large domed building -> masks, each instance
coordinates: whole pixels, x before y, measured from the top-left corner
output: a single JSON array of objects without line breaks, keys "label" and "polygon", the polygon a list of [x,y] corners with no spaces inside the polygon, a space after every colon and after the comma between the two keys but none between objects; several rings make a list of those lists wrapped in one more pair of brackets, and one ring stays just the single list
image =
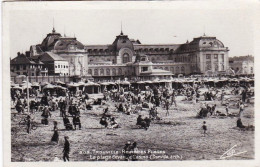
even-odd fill
[{"label": "large domed building", "polygon": [[42,62],[44,62],[46,66],[49,70],[49,75],[60,75],[79,76],[83,76],[87,75],[87,53],[82,43],[78,41],[76,37],[65,37],[67,36],[62,37],[61,34],[56,32],[54,28],[53,28],[52,32],[48,34],[47,35],[43,40],[41,44],[31,46],[30,49],[30,57],[35,57],[39,58]]},{"label": "large domed building", "polygon": [[149,79],[151,80],[157,78],[162,79],[166,79],[179,74],[187,75],[192,74],[203,74],[216,75],[225,73],[229,69],[228,64],[228,53],[229,49],[219,40],[217,38],[204,35],[182,44],[143,44],[138,40],[131,39],[121,31],[111,44],[103,45],[84,45],[78,41],[76,37],[69,37],[63,36],[53,28],[52,32],[48,34],[43,40],[41,44],[31,46],[30,51],[26,52],[26,56],[30,57],[30,60],[33,59],[41,61],[48,69],[48,75],[54,75],[75,76],[79,78],[83,76],[91,76],[97,81],[123,78],[138,79]]},{"label": "large domed building", "polygon": [[[228,68],[228,48],[224,46],[224,44],[215,37],[206,36],[205,33],[202,37],[194,38],[191,42],[187,42],[183,44],[143,44],[138,40],[130,39],[121,31],[120,35],[118,35],[112,44],[104,45],[86,45],[85,47],[88,53],[88,73],[98,80],[106,78],[109,79],[113,78],[116,79],[125,77],[146,78],[150,77],[145,75],[154,76],[158,78],[166,78],[172,75],[185,74],[183,75],[192,74],[205,74],[216,75],[225,73]],[[147,61],[141,61],[144,63],[136,62],[135,60],[138,55],[143,55],[142,57],[147,59]],[[137,70],[136,69],[149,70],[147,71]],[[156,70],[156,74],[152,72]],[[142,66],[143,67],[137,66],[137,64]]]}]

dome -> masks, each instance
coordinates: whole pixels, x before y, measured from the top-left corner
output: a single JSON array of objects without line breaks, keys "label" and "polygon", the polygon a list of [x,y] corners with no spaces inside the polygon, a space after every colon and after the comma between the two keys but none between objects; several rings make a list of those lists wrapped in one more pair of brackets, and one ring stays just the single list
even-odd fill
[{"label": "dome", "polygon": [[205,36],[197,37],[199,38],[194,38],[194,40],[190,43],[191,45],[194,44],[198,46],[196,47],[203,48],[224,48],[224,44],[215,37],[212,37],[204,35]]},{"label": "dome", "polygon": [[53,27],[52,33],[47,34],[46,38],[42,41],[41,47],[43,50],[44,51],[49,51],[53,49],[55,43],[61,36],[61,34],[60,33],[56,33],[54,28]]},{"label": "dome", "polygon": [[211,37],[207,36],[203,35],[205,36],[197,37],[199,38],[194,38],[193,41],[189,42],[188,41],[184,44],[180,45],[180,46],[176,51],[176,53],[187,52],[193,51],[197,51],[197,50],[205,48],[206,49],[223,48],[224,48],[224,44],[215,37]]},{"label": "dome", "polygon": [[129,40],[128,36],[123,34],[123,32],[121,32],[121,34],[117,36],[115,40],[112,45],[113,45],[113,46],[115,50],[115,51],[119,51],[121,48],[130,48],[128,49],[134,50],[133,43]]},{"label": "dome", "polygon": [[57,40],[54,46],[54,50],[84,50],[84,45],[75,38],[65,37],[61,37],[63,38],[59,38],[58,42]]}]

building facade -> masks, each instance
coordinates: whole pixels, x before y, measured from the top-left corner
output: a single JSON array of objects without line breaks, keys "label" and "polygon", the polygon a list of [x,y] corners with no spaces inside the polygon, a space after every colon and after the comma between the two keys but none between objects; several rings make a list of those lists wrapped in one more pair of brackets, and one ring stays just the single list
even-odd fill
[{"label": "building facade", "polygon": [[135,78],[139,79],[144,78],[152,78],[156,77],[161,78],[167,78],[172,76],[181,74],[185,75],[194,74],[212,74],[216,75],[224,72],[229,69],[228,58],[228,48],[224,46],[224,44],[215,37],[211,37],[204,35],[183,44],[143,44],[138,40],[131,39],[121,31],[112,44],[102,45],[84,45],[74,37],[63,37],[53,29],[52,32],[48,34],[41,44],[33,45],[30,47],[30,51],[26,52],[27,58],[41,60],[48,69],[49,75],[63,75],[83,77],[84,76],[91,76],[97,80],[107,80],[123,78]]},{"label": "building facade", "polygon": [[17,75],[34,76],[47,76],[48,74],[48,70],[45,66],[43,62],[36,59],[31,59],[31,58],[26,56],[25,54],[20,54],[19,51],[17,57],[11,60],[10,64],[10,68],[11,72],[17,74]]},{"label": "building facade", "polygon": [[[62,38],[61,34],[56,32],[54,28],[53,27],[52,33],[47,34],[46,38],[43,40],[41,44],[31,46],[30,49],[30,57],[37,57],[41,58],[45,60],[47,56],[48,57],[52,57],[46,61],[43,62],[50,68],[50,74],[55,75],[65,75],[82,77],[87,75],[87,68],[88,60],[87,53],[82,43],[78,41],[76,37],[66,37],[66,35],[65,34]],[[50,61],[48,60],[53,59]]]},{"label": "building facade", "polygon": [[251,56],[242,56],[238,57],[234,57],[230,58],[229,63],[230,67],[232,70],[233,74],[238,75],[249,75],[254,74],[254,58]]},{"label": "building facade", "polygon": [[88,53],[88,73],[95,78],[111,78],[130,77],[134,76],[139,77],[141,76],[137,69],[135,71],[135,63],[137,56],[146,55],[147,59],[146,63],[149,64],[150,71],[157,69],[161,70],[161,73],[170,72],[175,75],[182,74],[186,75],[198,73],[205,74],[216,74],[224,73],[229,68],[228,59],[228,53],[229,49],[220,41],[214,37],[210,37],[205,35],[194,39],[190,43],[188,41],[184,44],[143,44],[138,40],[129,39],[127,35],[124,35],[122,31],[116,38],[112,44],[104,45],[85,45],[85,48]]}]

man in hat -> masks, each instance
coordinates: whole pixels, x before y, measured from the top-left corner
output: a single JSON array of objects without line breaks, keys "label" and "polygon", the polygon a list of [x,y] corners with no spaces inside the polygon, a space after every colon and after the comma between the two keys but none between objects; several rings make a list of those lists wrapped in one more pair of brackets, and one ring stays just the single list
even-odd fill
[{"label": "man in hat", "polygon": [[67,161],[69,161],[69,156],[70,148],[70,144],[68,140],[68,136],[65,136],[64,138],[65,140],[63,152],[63,159],[65,163],[67,158]]}]

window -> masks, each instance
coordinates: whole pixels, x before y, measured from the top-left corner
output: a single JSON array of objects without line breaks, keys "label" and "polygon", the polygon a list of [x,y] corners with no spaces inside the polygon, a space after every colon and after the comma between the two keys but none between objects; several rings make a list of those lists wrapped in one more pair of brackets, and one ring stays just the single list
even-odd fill
[{"label": "window", "polygon": [[20,75],[20,72],[17,72],[18,75]]},{"label": "window", "polygon": [[179,66],[177,66],[176,69],[176,73],[179,73]]},{"label": "window", "polygon": [[206,59],[210,59],[210,56],[212,55],[208,54],[206,55]]},{"label": "window", "polygon": [[141,61],[145,61],[145,58],[142,58]]},{"label": "window", "polygon": [[65,66],[64,64],[64,68],[67,68]]},{"label": "window", "polygon": [[92,75],[92,69],[88,69],[88,74]]},{"label": "window", "polygon": [[183,65],[181,68],[181,72],[184,73],[185,73],[185,67]]},{"label": "window", "polygon": [[96,75],[97,77],[98,73],[98,69],[95,69],[94,71],[94,75]]},{"label": "window", "polygon": [[108,75],[109,77],[110,73],[110,69],[106,69],[106,75]]},{"label": "window", "polygon": [[249,68],[251,69],[251,73],[253,74],[253,67]]},{"label": "window", "polygon": [[148,71],[148,67],[142,67],[141,71],[143,72]]},{"label": "window", "polygon": [[168,71],[169,70],[168,67],[165,67],[165,70]]},{"label": "window", "polygon": [[129,62],[129,54],[128,53],[124,53],[123,56],[123,63],[125,63]]},{"label": "window", "polygon": [[206,62],[206,70],[211,70],[211,62]]},{"label": "window", "polygon": [[55,68],[57,68],[57,65],[55,65]]},{"label": "window", "polygon": [[27,75],[27,73],[25,72],[23,72],[23,75]]},{"label": "window", "polygon": [[101,68],[100,71],[100,75],[104,75],[104,69]]},{"label": "window", "polygon": [[216,53],[214,56],[214,59],[218,59],[218,55]]},{"label": "window", "polygon": [[23,65],[23,70],[26,70],[26,65]]},{"label": "window", "polygon": [[65,67],[68,68],[68,66]]},{"label": "window", "polygon": [[223,63],[224,61],[224,54],[222,54],[221,56]]},{"label": "window", "polygon": [[16,68],[16,70],[20,70],[19,65],[17,65]]},{"label": "window", "polygon": [[215,64],[215,71],[218,71],[218,64]]},{"label": "window", "polygon": [[32,73],[31,76],[34,76],[34,73]]},{"label": "window", "polygon": [[174,73],[174,67],[169,68],[171,69],[172,73]]},{"label": "window", "polygon": [[114,67],[112,70],[112,75],[115,76],[116,74],[116,69]]},{"label": "window", "polygon": [[58,65],[58,68],[60,68],[60,65]]},{"label": "window", "polygon": [[122,69],[120,67],[118,70],[118,74],[121,75],[122,75]]}]

